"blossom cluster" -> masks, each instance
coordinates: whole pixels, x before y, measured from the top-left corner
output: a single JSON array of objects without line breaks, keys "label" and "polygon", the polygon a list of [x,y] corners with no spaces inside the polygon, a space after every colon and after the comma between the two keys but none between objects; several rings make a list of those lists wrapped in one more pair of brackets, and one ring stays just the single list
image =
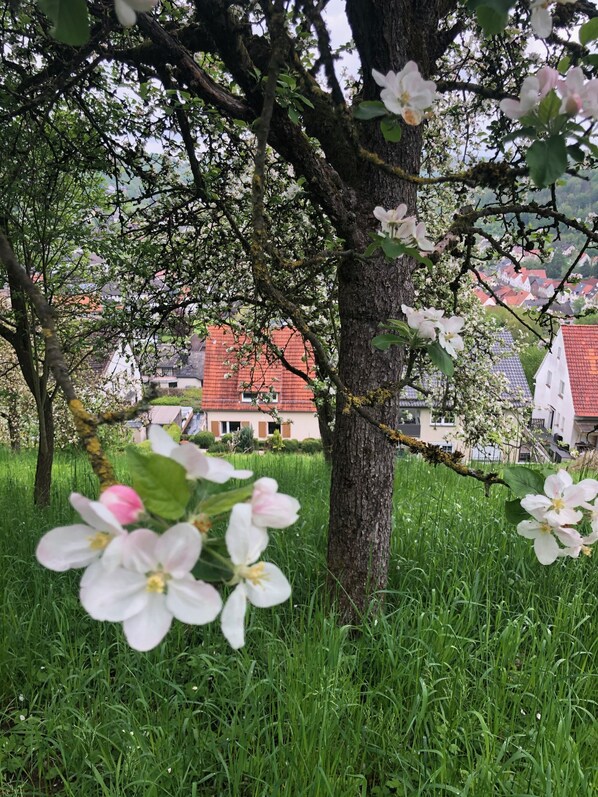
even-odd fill
[{"label": "blossom cluster", "polygon": [[418,65],[412,61],[408,61],[403,69],[397,73],[390,71],[385,75],[375,70],[371,70],[373,77],[378,86],[382,87],[380,97],[385,107],[390,113],[402,117],[407,124],[413,126],[420,124],[431,107],[437,96],[436,85],[433,81],[424,80],[419,71]]},{"label": "blossom cluster", "polygon": [[444,311],[436,308],[427,308],[418,310],[403,304],[401,308],[409,327],[417,332],[418,336],[431,342],[438,340],[439,345],[452,357],[456,356],[458,352],[463,350],[464,344],[462,337],[458,334],[464,326],[464,319],[456,315],[449,318],[444,318]]},{"label": "blossom cluster", "polygon": [[403,203],[396,208],[387,210],[379,206],[374,209],[374,216],[380,221],[382,232],[392,238],[400,241],[407,246],[417,247],[422,252],[430,252],[434,250],[434,243],[427,238],[425,222],[417,222],[416,216],[406,216],[407,205]]},{"label": "blossom cluster", "polygon": [[[211,622],[220,614],[223,634],[235,650],[245,644],[244,621],[248,601],[258,607],[271,607],[288,599],[292,590],[286,578],[276,565],[259,560],[268,543],[268,528],[282,529],[296,522],[300,505],[294,497],[278,493],[276,480],[261,477],[250,488],[240,490],[247,499],[235,502],[239,491],[227,502],[227,493],[218,493],[216,506],[212,504],[214,515],[231,510],[222,550],[208,538],[212,523],[209,498],[199,505],[207,511],[195,510],[160,534],[146,526],[167,524],[154,512],[149,512],[139,494],[127,485],[115,485],[106,489],[96,502],[74,492],[69,500],[84,522],[53,529],[42,537],[36,551],[37,560],[47,568],[60,572],[75,568],[85,568],[80,584],[80,600],[87,613],[96,620],[122,622],[127,641],[135,650],[146,651],[157,646],[167,633],[174,618],[188,624],[201,625]],[[172,460],[181,480],[204,481],[221,484],[232,478],[245,479],[252,475],[251,471],[237,470],[227,461],[207,456],[192,444],[177,445],[159,426],[151,426],[149,436],[154,454]],[[193,575],[204,549],[211,550],[210,562],[216,562],[226,583],[234,588],[224,605],[217,588]],[[139,523],[144,524],[131,530],[124,527]]]},{"label": "blossom cluster", "polygon": [[[555,474],[548,476],[544,483],[544,494],[528,494],[521,501],[521,506],[533,519],[518,522],[517,531],[521,536],[534,541],[534,550],[540,563],[546,565],[553,563],[557,558],[566,556],[576,558],[583,552],[587,554],[591,552],[589,546],[598,540],[598,499],[598,481],[594,479],[585,479],[574,485],[571,475],[566,471],[561,469]],[[584,512],[589,516],[592,532],[584,538],[576,527],[585,519]]]},{"label": "blossom cluster", "polygon": [[533,76],[529,76],[524,79],[520,91],[519,100],[505,99],[500,102],[500,108],[506,116],[512,119],[519,119],[535,113],[538,109],[541,102],[551,91],[555,91],[560,100],[559,114],[570,117],[579,116],[586,118],[598,119],[598,79],[585,80],[583,72],[580,67],[571,68],[563,78],[558,71],[547,66],[542,68]]},{"label": "blossom cluster", "polygon": [[551,34],[553,22],[550,8],[557,4],[568,4],[575,3],[577,0],[531,0],[530,6],[531,12],[531,24],[532,28],[537,35],[542,38],[546,38]]}]

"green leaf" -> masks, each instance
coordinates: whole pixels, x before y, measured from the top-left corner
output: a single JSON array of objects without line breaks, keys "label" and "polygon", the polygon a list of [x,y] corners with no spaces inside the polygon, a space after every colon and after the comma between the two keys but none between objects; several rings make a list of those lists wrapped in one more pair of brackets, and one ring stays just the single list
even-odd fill
[{"label": "green leaf", "polygon": [[581,44],[585,46],[590,42],[598,39],[598,17],[595,17],[582,25],[579,31],[579,39]]},{"label": "green leaf", "polygon": [[539,187],[545,187],[553,183],[567,170],[567,149],[565,140],[563,136],[552,136],[548,139],[535,141],[526,152],[526,159],[533,182]]},{"label": "green leaf", "polygon": [[288,108],[288,115],[291,120],[294,124],[299,125],[300,123],[300,118],[299,114],[296,109],[292,106],[290,105]]},{"label": "green leaf", "polygon": [[543,494],[545,477],[541,473],[524,466],[515,465],[505,467],[503,475],[503,478],[517,498],[522,498],[530,494]]},{"label": "green leaf", "polygon": [[408,341],[413,332],[406,322],[395,319],[389,319],[384,323],[379,325],[382,327],[390,327],[395,330],[396,334],[402,334]]},{"label": "green leaf", "polygon": [[242,487],[218,493],[205,498],[198,506],[197,512],[206,514],[212,517],[228,512],[235,504],[244,502],[252,496],[253,490],[253,484]]},{"label": "green leaf", "polygon": [[39,0],[40,9],[54,22],[50,34],[57,40],[72,46],[79,46],[88,41],[90,30],[86,0]]},{"label": "green leaf", "polygon": [[370,244],[369,244],[364,253],[364,257],[369,257],[375,253],[380,247],[380,243],[378,242],[374,242]]},{"label": "green leaf", "polygon": [[230,581],[234,573],[232,562],[229,566],[221,559],[229,559],[224,540],[215,540],[204,545],[202,549],[200,558],[192,570],[192,572],[196,579],[208,582]]},{"label": "green leaf", "polygon": [[561,100],[553,89],[542,99],[537,110],[537,117],[540,122],[545,125],[560,115]]},{"label": "green leaf", "polygon": [[379,101],[366,101],[359,104],[354,110],[354,118],[361,120],[370,120],[382,116],[386,116],[388,112],[383,103]]},{"label": "green leaf", "polygon": [[393,143],[397,143],[401,140],[402,134],[402,128],[398,118],[387,116],[380,123],[382,133],[385,140]]},{"label": "green leaf", "polygon": [[387,333],[375,336],[372,340],[372,346],[382,351],[387,351],[392,345],[404,345],[405,340],[402,336],[390,333]]},{"label": "green leaf", "polygon": [[583,63],[593,67],[598,67],[598,54],[592,54],[585,56],[582,60]]},{"label": "green leaf", "polygon": [[530,515],[522,508],[519,499],[514,499],[505,501],[505,512],[506,518],[510,523],[517,524],[523,520],[530,519]]},{"label": "green leaf", "polygon": [[585,159],[585,153],[581,147],[574,145],[567,146],[567,151],[570,157],[577,162],[582,163]]},{"label": "green leaf", "polygon": [[191,486],[186,477],[186,471],[182,466],[173,460],[154,453],[146,455],[131,447],[127,451],[133,487],[140,496],[147,510],[152,513],[167,520],[179,520],[185,512],[191,493]]},{"label": "green leaf", "polygon": [[383,251],[387,258],[391,259],[395,259],[405,253],[406,247],[401,241],[386,236],[381,239],[381,244]]},{"label": "green leaf", "polygon": [[436,341],[427,347],[427,351],[433,364],[444,374],[449,377],[454,374],[454,365],[452,359],[444,349],[440,345],[440,344]]},{"label": "green leaf", "polygon": [[570,65],[571,60],[569,56],[564,56],[558,61],[557,69],[560,74],[565,74],[568,69]]},{"label": "green leaf", "polygon": [[303,95],[299,94],[296,94],[297,98],[305,105],[313,109],[315,107],[312,101],[308,98]]},{"label": "green leaf", "polygon": [[506,143],[515,140],[520,137],[535,138],[536,132],[536,128],[529,126],[519,128],[506,135],[503,139],[503,143]]},{"label": "green leaf", "polygon": [[490,36],[502,33],[508,22],[508,15],[497,11],[486,6],[481,6],[476,10],[477,21],[486,36]]}]

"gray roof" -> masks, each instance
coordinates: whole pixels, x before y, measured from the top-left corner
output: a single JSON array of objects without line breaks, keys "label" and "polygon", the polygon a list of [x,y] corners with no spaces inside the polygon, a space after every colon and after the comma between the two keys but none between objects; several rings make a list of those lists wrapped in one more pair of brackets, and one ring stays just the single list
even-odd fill
[{"label": "gray roof", "polygon": [[[526,377],[520,359],[516,353],[508,353],[493,365],[493,372],[500,374],[504,374],[507,378],[509,385],[502,398],[507,399],[512,398],[513,406],[519,406],[523,403],[531,402],[532,397]],[[427,407],[427,403],[413,387],[405,387],[399,405],[406,408]],[[514,344],[511,334],[507,329],[498,330],[498,336],[492,347],[493,353],[512,352]]]}]

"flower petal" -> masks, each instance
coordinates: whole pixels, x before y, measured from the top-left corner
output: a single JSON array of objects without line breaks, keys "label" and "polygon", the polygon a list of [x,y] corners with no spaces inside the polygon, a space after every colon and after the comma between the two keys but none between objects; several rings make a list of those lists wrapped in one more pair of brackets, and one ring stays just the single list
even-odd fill
[{"label": "flower petal", "polygon": [[100,620],[121,621],[139,612],[147,605],[150,595],[146,588],[146,578],[141,574],[122,568],[118,568],[112,572],[104,571],[101,575],[95,574],[91,581],[87,580],[80,590],[80,599],[83,606],[93,619]]},{"label": "flower petal", "polygon": [[126,532],[111,511],[99,502],[92,501],[84,496],[77,493],[72,493],[69,498],[70,503],[85,522],[94,529],[98,531],[106,531],[112,534],[123,534]]},{"label": "flower petal", "polygon": [[544,493],[550,498],[554,498],[559,497],[565,488],[570,487],[573,483],[572,478],[568,472],[562,469],[555,474],[550,475],[545,481],[544,486]]},{"label": "flower petal", "polygon": [[171,626],[173,617],[165,604],[164,595],[155,593],[149,594],[149,599],[145,608],[138,613],[126,619],[123,623],[123,629],[129,645],[134,649],[143,652],[150,650],[157,646],[167,634]]},{"label": "flower petal", "polygon": [[116,15],[120,23],[124,27],[132,27],[136,21],[136,12],[123,0],[114,0],[114,6]]},{"label": "flower petal", "polygon": [[541,564],[546,565],[553,563],[559,555],[559,547],[555,538],[550,534],[543,533],[539,535],[534,541],[534,549],[538,559]]},{"label": "flower petal", "polygon": [[169,611],[179,620],[188,624],[201,625],[211,622],[217,617],[222,607],[222,600],[217,590],[212,586],[202,581],[197,581],[191,577],[187,579],[174,579],[168,582],[168,592],[166,598],[166,605]]},{"label": "flower petal", "polygon": [[268,545],[268,535],[265,529],[252,525],[252,509],[250,504],[236,504],[232,508],[228,527],[225,536],[226,545],[233,564],[238,565],[248,565],[256,561]]},{"label": "flower petal", "polygon": [[156,555],[156,548],[159,538],[158,534],[148,529],[137,529],[129,534],[127,538],[123,553],[123,566],[138,573],[144,574],[158,568],[159,561]]},{"label": "flower petal", "polygon": [[519,522],[516,528],[518,534],[528,539],[535,539],[540,532],[541,524],[536,520],[526,520]]},{"label": "flower petal", "polygon": [[[154,453],[167,457],[171,457],[174,451],[178,448],[177,444],[163,428],[153,423],[149,428],[148,437]],[[115,0],[115,2],[119,2],[122,0]]]},{"label": "flower petal", "polygon": [[237,650],[245,645],[244,626],[244,621],[247,604],[245,585],[242,583],[236,587],[227,600],[221,614],[221,625],[223,634],[233,649]]},{"label": "flower petal", "polygon": [[202,545],[201,535],[195,527],[189,523],[180,523],[171,527],[159,537],[155,546],[155,557],[166,572],[171,574],[175,579],[180,578],[191,570],[199,558]]},{"label": "flower petal", "polygon": [[276,566],[270,563],[263,563],[263,574],[256,584],[246,580],[245,585],[247,593],[247,599],[255,606],[261,608],[267,608],[281,603],[287,600],[291,594],[291,587],[288,581],[280,569]]},{"label": "flower petal", "polygon": [[92,549],[90,542],[96,532],[93,528],[82,524],[55,528],[44,535],[38,543],[36,551],[36,558],[43,566],[54,571],[63,572],[72,568],[86,567],[99,558],[101,551]]}]

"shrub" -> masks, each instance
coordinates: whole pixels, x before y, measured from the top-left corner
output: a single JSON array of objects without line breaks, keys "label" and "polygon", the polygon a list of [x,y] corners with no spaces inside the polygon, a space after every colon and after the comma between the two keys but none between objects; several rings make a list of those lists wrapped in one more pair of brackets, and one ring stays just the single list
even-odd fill
[{"label": "shrub", "polygon": [[216,442],[211,445],[208,449],[208,453],[212,454],[229,453],[230,449],[228,444],[220,442]]},{"label": "shrub", "polygon": [[215,435],[210,431],[206,430],[200,432],[196,434],[191,437],[191,442],[201,448],[208,449],[215,443]]},{"label": "shrub", "polygon": [[228,445],[232,443],[233,441],[233,437],[234,437],[232,433],[227,433],[223,435],[222,435],[220,439],[220,442]]},{"label": "shrub", "polygon": [[277,429],[271,437],[267,437],[265,448],[274,452],[279,452],[283,450],[283,441],[280,433]]},{"label": "shrub", "polygon": [[297,453],[299,450],[300,444],[297,439],[284,439],[283,442],[283,451],[287,453]]},{"label": "shrub", "polygon": [[300,447],[303,452],[309,454],[317,453],[323,451],[323,446],[321,440],[316,439],[312,438],[305,438],[301,443]]},{"label": "shrub", "polygon": [[177,424],[173,423],[163,427],[164,429],[175,442],[179,443],[181,439],[181,428]]},{"label": "shrub", "polygon": [[149,440],[146,440],[136,444],[136,448],[143,453],[148,453],[146,454],[152,453],[152,448],[151,444]]},{"label": "shrub", "polygon": [[250,425],[249,427],[244,427],[236,434],[235,445],[235,451],[243,453],[248,453],[253,451],[255,447],[255,443],[253,429]]}]

